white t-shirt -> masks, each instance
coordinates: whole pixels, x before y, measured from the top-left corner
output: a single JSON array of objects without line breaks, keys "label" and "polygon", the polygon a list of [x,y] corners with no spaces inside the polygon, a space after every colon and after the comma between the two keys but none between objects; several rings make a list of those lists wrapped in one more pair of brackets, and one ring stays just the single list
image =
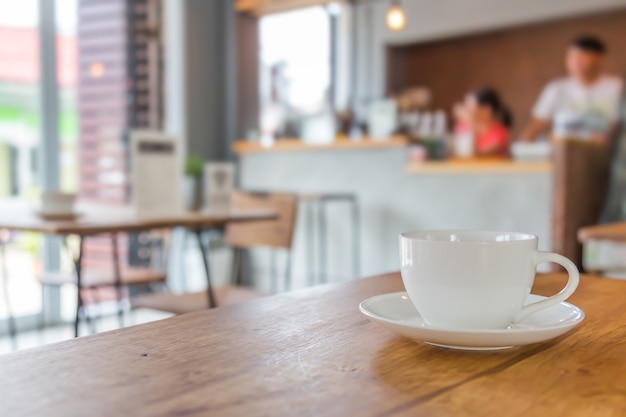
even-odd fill
[{"label": "white t-shirt", "polygon": [[588,138],[593,134],[606,133],[619,118],[619,113],[623,90],[623,82],[619,77],[604,75],[591,85],[587,86],[581,84],[571,78],[564,78],[553,81],[546,86],[534,108],[533,113],[535,118],[552,121],[554,135],[558,137],[574,137],[584,139]]}]

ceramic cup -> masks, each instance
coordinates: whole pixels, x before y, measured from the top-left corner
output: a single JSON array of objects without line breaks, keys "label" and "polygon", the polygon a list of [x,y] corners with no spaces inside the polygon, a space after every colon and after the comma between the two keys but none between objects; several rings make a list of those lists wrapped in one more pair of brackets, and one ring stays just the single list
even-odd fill
[{"label": "ceramic cup", "polygon": [[[450,230],[446,231],[420,231],[401,233],[400,238],[401,272],[404,285],[412,302],[427,323],[436,326],[459,329],[503,329],[530,314],[565,300],[576,290],[579,280],[579,273],[572,261],[558,254],[538,251],[538,237],[528,234],[485,231]],[[537,265],[545,262],[552,262],[564,266],[570,276],[567,284],[557,295],[523,307],[533,284]]]},{"label": "ceramic cup", "polygon": [[73,214],[74,206],[76,198],[76,194],[65,193],[54,191],[47,191],[42,193],[41,198],[41,213],[47,215],[68,215]]}]

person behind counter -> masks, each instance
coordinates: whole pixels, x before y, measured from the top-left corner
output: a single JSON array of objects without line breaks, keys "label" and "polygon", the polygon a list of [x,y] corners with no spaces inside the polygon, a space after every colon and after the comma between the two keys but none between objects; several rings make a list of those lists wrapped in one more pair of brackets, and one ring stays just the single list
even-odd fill
[{"label": "person behind counter", "polygon": [[522,134],[521,141],[533,141],[551,129],[553,137],[582,139],[607,144],[617,131],[620,101],[624,82],[618,77],[605,74],[603,68],[606,51],[606,46],[600,39],[590,36],[583,36],[572,41],[567,49],[565,63],[569,76],[553,81],[546,86],[533,110],[533,119]]},{"label": "person behind counter", "polygon": [[[509,157],[510,131],[512,124],[512,117],[510,111],[503,103],[499,95],[493,88],[481,88],[467,95],[464,102],[455,106],[454,113],[456,118],[455,135],[457,142],[457,156],[476,156]],[[469,143],[464,147],[461,142]]]}]

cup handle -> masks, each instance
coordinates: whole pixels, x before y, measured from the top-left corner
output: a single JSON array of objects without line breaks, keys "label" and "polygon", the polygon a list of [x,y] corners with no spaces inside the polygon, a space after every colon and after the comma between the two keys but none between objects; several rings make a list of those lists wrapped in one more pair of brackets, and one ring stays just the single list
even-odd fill
[{"label": "cup handle", "polygon": [[569,276],[566,286],[557,294],[548,298],[529,305],[524,306],[515,318],[514,323],[524,318],[533,313],[564,301],[572,295],[576,289],[579,283],[579,272],[575,264],[567,258],[561,255],[554,253],[536,251],[535,265],[545,262],[557,263],[565,268]]}]

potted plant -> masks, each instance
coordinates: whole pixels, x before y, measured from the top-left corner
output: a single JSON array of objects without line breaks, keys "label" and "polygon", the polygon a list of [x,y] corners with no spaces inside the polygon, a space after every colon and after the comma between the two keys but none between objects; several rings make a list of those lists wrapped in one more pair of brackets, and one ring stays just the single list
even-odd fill
[{"label": "potted plant", "polygon": [[188,156],[185,162],[185,181],[184,185],[185,199],[185,204],[188,210],[193,211],[199,211],[202,207],[202,181],[204,170],[204,162],[202,157],[193,154]]}]

